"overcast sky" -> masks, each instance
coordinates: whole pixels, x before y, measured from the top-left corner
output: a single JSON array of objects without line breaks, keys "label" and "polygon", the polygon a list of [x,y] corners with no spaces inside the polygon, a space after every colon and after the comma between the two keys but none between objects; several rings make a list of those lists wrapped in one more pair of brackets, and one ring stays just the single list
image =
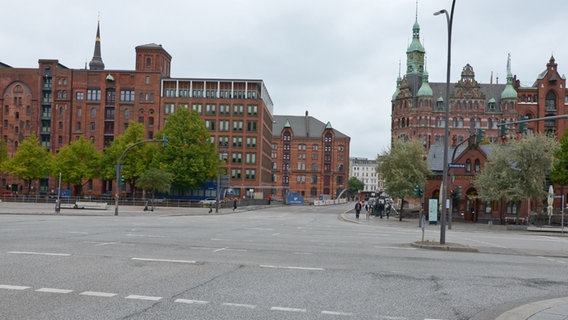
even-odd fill
[{"label": "overcast sky", "polygon": [[[81,68],[92,58],[98,15],[100,11],[102,54],[106,69],[133,70],[135,61],[135,46],[150,43],[162,44],[172,57],[172,77],[194,77],[263,79],[274,102],[274,113],[280,115],[302,115],[306,112],[325,123],[329,121],[335,129],[351,137],[351,157],[374,158],[390,146],[391,97],[395,90],[400,61],[404,73],[406,62],[405,52],[412,38],[412,29],[416,16],[416,0],[210,0],[202,1],[108,0],[88,1],[66,0],[23,0],[3,2],[0,23],[0,61],[13,67],[36,68],[38,59],[57,59],[68,68]],[[545,69],[551,55],[555,56],[561,75],[568,71],[568,43],[566,35],[567,0],[534,1],[500,0],[456,0],[453,28],[451,82],[459,79],[462,68],[468,63],[474,68],[477,82],[488,83],[493,70],[495,82],[505,83],[507,54],[511,53],[512,71],[524,85],[532,85],[539,73]],[[417,5],[421,40],[426,50],[430,82],[446,82],[447,24],[444,16],[433,16],[433,12],[451,7],[451,0],[420,0]]]}]

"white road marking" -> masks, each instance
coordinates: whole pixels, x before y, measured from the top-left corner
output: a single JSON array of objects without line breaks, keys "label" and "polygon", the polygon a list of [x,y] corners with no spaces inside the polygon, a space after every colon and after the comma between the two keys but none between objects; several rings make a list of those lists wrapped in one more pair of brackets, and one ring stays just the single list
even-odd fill
[{"label": "white road marking", "polygon": [[285,266],[265,265],[260,265],[261,268],[265,268],[282,269],[298,270],[317,271],[322,271],[326,270],[324,268],[310,267],[301,267],[289,266]]},{"label": "white road marking", "polygon": [[296,308],[278,307],[271,307],[270,311],[271,310],[274,311],[278,311],[295,312],[300,312],[304,313],[308,311],[306,309]]},{"label": "white road marking", "polygon": [[27,286],[22,286],[8,285],[0,285],[0,289],[15,290],[25,290],[31,288]]},{"label": "white road marking", "polygon": [[76,232],[70,231],[72,232],[68,232],[66,233],[73,234],[88,234],[88,232],[82,232],[74,231]]},{"label": "white road marking", "polygon": [[293,252],[293,254],[298,255],[313,255],[313,253],[307,252]]},{"label": "white road marking", "polygon": [[329,315],[346,316],[353,316],[354,314],[350,312],[345,312],[331,311],[327,311],[325,310],[321,312],[322,314]]},{"label": "white road marking", "polygon": [[208,301],[199,300],[183,299],[177,299],[173,302],[179,303],[192,304],[207,304],[210,302]]},{"label": "white road marking", "polygon": [[167,262],[178,263],[195,264],[196,262],[197,261],[189,260],[182,260],[164,259],[145,258],[131,258],[131,260],[141,261],[154,262]]},{"label": "white road marking", "polygon": [[542,256],[539,256],[539,258],[552,262],[564,264],[566,264],[566,262],[558,259],[550,258]]},{"label": "white road marking", "polygon": [[256,308],[256,305],[245,304],[231,303],[223,303],[221,304],[225,306],[240,307],[245,308],[252,309]]},{"label": "white road marking", "polygon": [[217,252],[222,251],[227,249],[226,246],[225,248],[221,248],[214,250],[213,251],[213,252]]},{"label": "white road marking", "polygon": [[64,289],[50,288],[41,288],[34,291],[38,292],[55,293],[70,293],[74,291],[72,290]]},{"label": "white road marking", "polygon": [[282,233],[273,233],[272,236],[277,236],[281,234]]},{"label": "white road marking", "polygon": [[30,252],[12,251],[7,252],[10,254],[20,254],[33,255],[37,255],[54,256],[71,256],[71,254],[57,253],[39,252]]},{"label": "white road marking", "polygon": [[247,230],[251,230],[264,231],[272,231],[275,229],[269,228],[263,228],[257,227],[259,228],[247,228]]},{"label": "white road marking", "polygon": [[167,236],[157,235],[138,234],[126,234],[126,236],[135,237],[139,237],[156,238],[167,238]]},{"label": "white road marking", "polygon": [[90,296],[101,297],[113,297],[117,295],[116,293],[98,292],[88,291],[86,291],[79,294],[80,295]]},{"label": "white road marking", "polygon": [[209,239],[212,241],[231,241],[227,239],[214,238]]},{"label": "white road marking", "polygon": [[162,297],[150,296],[134,295],[130,295],[124,298],[129,299],[142,300],[153,301],[158,301],[162,299]]}]

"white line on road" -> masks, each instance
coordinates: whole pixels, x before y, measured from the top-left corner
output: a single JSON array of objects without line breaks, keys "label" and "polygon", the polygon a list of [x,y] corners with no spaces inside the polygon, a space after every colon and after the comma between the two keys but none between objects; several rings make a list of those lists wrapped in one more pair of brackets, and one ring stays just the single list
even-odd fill
[{"label": "white line on road", "polygon": [[173,302],[179,303],[192,304],[207,304],[210,302],[208,301],[199,300],[183,299],[177,299]]},{"label": "white line on road", "polygon": [[300,312],[304,313],[308,311],[306,309],[296,308],[278,307],[271,307],[270,311],[271,310],[274,311],[278,311],[295,312]]},{"label": "white line on road", "polygon": [[263,228],[258,227],[254,228],[247,228],[247,230],[265,231],[272,231],[275,229],[269,228]]},{"label": "white line on road", "polygon": [[225,306],[240,307],[245,308],[252,309],[256,308],[256,305],[245,304],[231,303],[223,303],[221,304]]},{"label": "white line on road", "polygon": [[189,260],[182,260],[164,259],[145,258],[131,258],[131,260],[141,261],[154,262],[167,262],[178,263],[195,264],[196,262],[197,261]]},{"label": "white line on road", "polygon": [[214,250],[213,251],[213,252],[217,252],[222,251],[227,249],[226,246],[225,248],[221,248]]},{"label": "white line on road", "polygon": [[282,269],[298,270],[317,271],[325,271],[325,269],[324,268],[310,267],[301,267],[289,266],[285,266],[265,265],[260,265],[261,268],[265,268]]},{"label": "white line on road", "polygon": [[72,290],[64,289],[50,288],[41,288],[34,291],[38,292],[55,293],[70,293],[74,291]]},{"label": "white line on road", "polygon": [[30,288],[31,287],[24,286],[6,285],[0,285],[0,289],[15,290],[25,290]]},{"label": "white line on road", "polygon": [[277,236],[281,234],[282,233],[274,233],[270,235],[274,236]]},{"label": "white line on road", "polygon": [[327,311],[325,310],[321,312],[322,314],[329,315],[346,316],[353,316],[354,314],[350,312],[345,312],[331,311]]},{"label": "white line on road", "polygon": [[154,301],[158,301],[162,299],[162,297],[151,296],[135,295],[130,295],[124,298],[128,299],[141,300]]},{"label": "white line on road", "polygon": [[126,236],[135,237],[139,237],[156,238],[167,238],[167,236],[157,235],[138,234],[126,234]]},{"label": "white line on road", "polygon": [[113,297],[117,295],[116,293],[98,292],[88,291],[84,291],[86,292],[82,292],[78,295],[92,296],[97,297]]},{"label": "white line on road", "polygon": [[293,252],[293,254],[298,255],[313,255],[313,253],[307,252]]},{"label": "white line on road", "polygon": [[12,254],[20,254],[33,255],[37,255],[54,256],[71,256],[71,254],[57,253],[39,252],[30,252],[14,251],[10,251],[7,253]]}]

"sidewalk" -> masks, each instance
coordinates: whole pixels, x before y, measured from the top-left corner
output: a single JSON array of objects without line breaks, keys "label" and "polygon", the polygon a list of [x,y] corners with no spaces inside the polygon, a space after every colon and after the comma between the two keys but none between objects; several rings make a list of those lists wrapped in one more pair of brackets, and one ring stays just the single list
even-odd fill
[{"label": "sidewalk", "polygon": [[[496,320],[568,320],[568,297],[550,299],[528,303],[507,311],[499,315],[495,318],[484,315],[479,317],[475,317],[471,320],[486,320],[492,318]],[[418,219],[405,218],[400,222],[398,216],[388,218],[384,217],[381,219],[377,217],[371,216],[367,220],[364,213],[361,213],[360,218],[356,219],[354,213],[349,211],[340,214],[339,218],[344,221],[352,223],[374,226],[386,226],[408,228],[418,228]],[[538,232],[560,236],[561,228],[529,228],[524,231],[508,231],[506,226],[498,225],[491,225],[474,223],[454,222],[452,225],[452,230],[457,231],[483,231],[506,232],[520,232],[526,234]],[[447,243],[443,245],[432,241],[424,243],[415,242],[410,245],[423,249],[468,252],[476,252],[496,254],[509,252],[498,252],[498,250],[489,250],[482,248],[476,248],[455,243]],[[568,258],[568,252],[554,252],[552,256]],[[526,255],[546,256],[548,252],[542,252],[525,252]]]}]

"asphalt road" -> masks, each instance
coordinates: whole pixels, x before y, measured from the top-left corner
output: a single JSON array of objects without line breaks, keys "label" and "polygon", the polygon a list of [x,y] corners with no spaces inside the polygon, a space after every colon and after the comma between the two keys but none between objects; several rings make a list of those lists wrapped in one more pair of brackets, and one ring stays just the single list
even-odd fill
[{"label": "asphalt road", "polygon": [[[147,214],[119,216],[46,215],[0,214],[0,319],[384,319],[388,320],[425,319],[493,319],[503,311],[523,303],[568,295],[567,254],[568,238],[558,235],[532,234],[485,228],[462,228],[457,224],[446,236],[446,240],[482,248],[480,253],[425,250],[411,247],[411,243],[421,239],[421,230],[412,222],[381,221],[371,224],[353,224],[337,218],[348,206],[328,207],[276,207],[224,215],[169,215]],[[438,239],[439,226],[427,226],[425,239]]]}]

